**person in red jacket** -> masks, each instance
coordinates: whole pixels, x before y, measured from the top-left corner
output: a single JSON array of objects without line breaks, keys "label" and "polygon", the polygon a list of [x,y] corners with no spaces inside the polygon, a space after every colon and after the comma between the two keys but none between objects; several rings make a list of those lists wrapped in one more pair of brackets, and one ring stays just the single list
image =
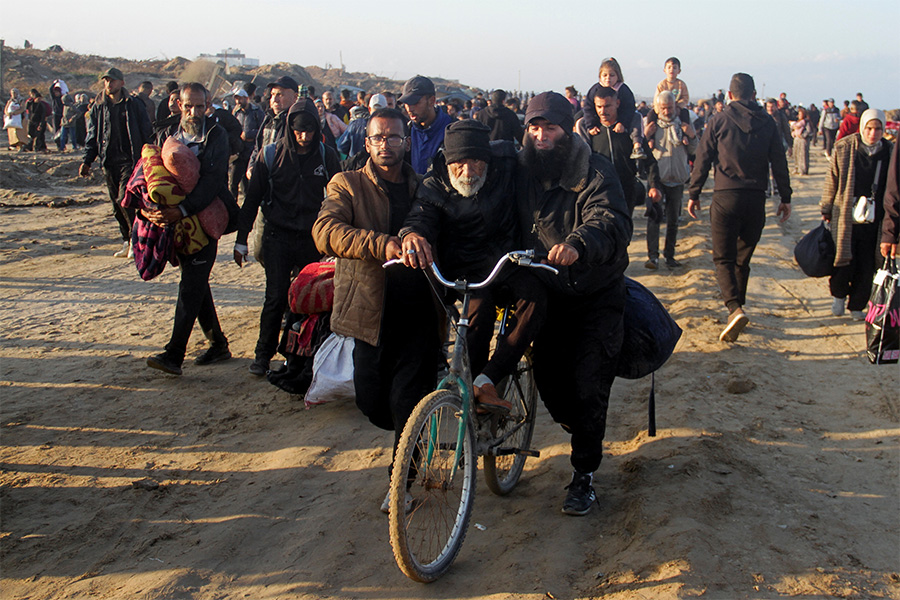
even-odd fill
[{"label": "person in red jacket", "polygon": [[850,103],[850,110],[842,120],[839,129],[836,140],[839,140],[848,135],[859,132],[860,118],[860,104],[856,99]]}]

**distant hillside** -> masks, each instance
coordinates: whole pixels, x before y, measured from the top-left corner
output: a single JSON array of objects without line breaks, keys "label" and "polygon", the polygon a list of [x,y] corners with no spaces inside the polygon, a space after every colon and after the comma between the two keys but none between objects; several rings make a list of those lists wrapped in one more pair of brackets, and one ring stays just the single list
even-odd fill
[{"label": "distant hillside", "polygon": [[[315,66],[306,67],[284,62],[252,68],[226,68],[205,60],[191,61],[180,56],[167,61],[159,60],[140,61],[79,54],[61,49],[21,49],[4,46],[2,59],[4,99],[8,97],[9,90],[14,87],[25,93],[32,88],[36,88],[46,95],[50,85],[56,79],[63,79],[73,91],[98,91],[102,88],[98,81],[99,76],[110,67],[117,67],[125,74],[126,88],[133,89],[142,81],[150,80],[158,91],[167,82],[173,80],[181,82],[196,80],[208,85],[215,75],[216,86],[220,90],[230,89],[232,83],[239,81],[253,81],[261,87],[284,75],[290,76],[303,85],[314,85],[318,94],[327,89],[336,89],[347,86],[373,92],[389,90],[399,93],[404,82],[366,73],[345,72],[340,69],[325,69]],[[460,91],[473,95],[477,91],[456,81],[432,77],[440,95]]]}]

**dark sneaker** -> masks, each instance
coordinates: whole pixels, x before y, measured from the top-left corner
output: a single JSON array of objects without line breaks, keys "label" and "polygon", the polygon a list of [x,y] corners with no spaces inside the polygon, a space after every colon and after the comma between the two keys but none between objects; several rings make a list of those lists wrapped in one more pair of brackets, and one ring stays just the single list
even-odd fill
[{"label": "dark sneaker", "polygon": [[657,270],[658,268],[658,259],[649,259],[644,265],[646,269],[653,270]]},{"label": "dark sneaker", "polygon": [[230,359],[232,355],[227,344],[217,345],[218,344],[213,344],[201,355],[195,358],[194,363],[201,366],[223,361]]},{"label": "dark sneaker", "polygon": [[682,267],[682,264],[680,262],[673,258],[667,258],[666,260],[666,264],[667,268],[672,269],[674,269]]},{"label": "dark sneaker", "polygon": [[506,415],[511,412],[512,406],[510,402],[500,397],[495,387],[491,383],[486,383],[481,386],[475,386],[474,391],[476,412],[480,414],[492,413],[495,414]]},{"label": "dark sneaker", "polygon": [[596,494],[592,484],[592,474],[579,473],[575,471],[571,483],[565,488],[568,490],[562,510],[564,514],[576,516],[581,516],[587,514],[591,509],[593,504],[596,500]]},{"label": "dark sneaker", "polygon": [[266,375],[269,369],[269,360],[261,357],[257,357],[251,364],[249,367],[249,371],[252,375],[256,376],[261,377]]},{"label": "dark sneaker", "polygon": [[152,368],[160,370],[166,373],[179,376],[182,375],[182,371],[181,364],[173,359],[164,352],[157,355],[151,356],[147,358],[147,365]]},{"label": "dark sneaker", "polygon": [[719,336],[719,341],[736,342],[740,334],[749,322],[749,318],[745,314],[739,307],[730,315],[728,323]]},{"label": "dark sneaker", "polygon": [[646,158],[646,154],[644,153],[642,149],[639,148],[634,150],[630,156],[630,159],[637,160],[644,159]]}]

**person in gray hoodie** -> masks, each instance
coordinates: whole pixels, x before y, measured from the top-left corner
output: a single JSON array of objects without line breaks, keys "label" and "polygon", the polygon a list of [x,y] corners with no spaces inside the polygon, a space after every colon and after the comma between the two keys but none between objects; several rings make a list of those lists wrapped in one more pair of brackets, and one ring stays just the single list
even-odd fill
[{"label": "person in gray hoodie", "polygon": [[689,189],[688,213],[695,219],[700,208],[700,194],[711,167],[715,164],[715,185],[710,211],[711,234],[716,277],[725,304],[729,311],[728,322],[718,338],[722,341],[735,342],[749,320],[743,309],[750,269],[750,261],[765,224],[766,193],[770,164],[781,200],[776,213],[784,223],[791,214],[790,202],[792,193],[782,137],[774,121],[757,102],[754,79],[746,73],[736,73],[732,78],[728,94],[731,101],[724,110],[710,119],[696,153]]}]

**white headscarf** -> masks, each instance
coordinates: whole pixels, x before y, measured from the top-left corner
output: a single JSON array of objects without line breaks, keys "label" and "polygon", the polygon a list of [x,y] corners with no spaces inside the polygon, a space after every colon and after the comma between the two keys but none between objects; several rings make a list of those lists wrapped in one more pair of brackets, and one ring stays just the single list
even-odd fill
[{"label": "white headscarf", "polygon": [[883,128],[886,121],[885,113],[881,110],[870,108],[864,111],[860,119],[860,149],[864,151],[868,156],[872,156],[878,152],[882,146],[882,139],[873,145],[867,145],[864,140],[862,133],[869,122],[873,120],[879,120]]}]

